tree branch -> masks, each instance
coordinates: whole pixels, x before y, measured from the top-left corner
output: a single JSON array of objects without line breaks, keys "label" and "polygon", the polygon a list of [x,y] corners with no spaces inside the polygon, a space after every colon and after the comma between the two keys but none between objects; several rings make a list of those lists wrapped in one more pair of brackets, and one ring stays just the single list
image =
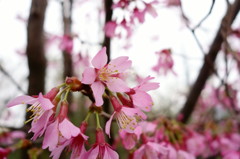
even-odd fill
[{"label": "tree branch", "polygon": [[240,0],[236,0],[233,4],[229,6],[225,15],[223,19],[213,42],[209,50],[209,51],[205,57],[204,63],[196,80],[192,88],[184,105],[183,108],[180,113],[182,114],[183,118],[182,117],[182,122],[187,122],[191,115],[194,109],[201,92],[204,87],[207,80],[210,76],[212,74],[215,61],[218,53],[221,47],[221,45],[228,34],[229,29],[238,12],[239,12],[240,6]]}]

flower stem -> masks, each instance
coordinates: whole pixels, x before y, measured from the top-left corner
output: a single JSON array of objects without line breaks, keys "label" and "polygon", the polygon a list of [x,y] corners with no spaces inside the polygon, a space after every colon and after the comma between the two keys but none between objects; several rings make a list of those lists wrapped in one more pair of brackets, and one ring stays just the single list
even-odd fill
[{"label": "flower stem", "polygon": [[63,83],[58,86],[56,87],[60,89],[62,87],[66,85],[66,83]]},{"label": "flower stem", "polygon": [[92,113],[89,111],[88,111],[87,115],[84,120],[85,121],[82,121],[87,123],[89,119],[89,117],[90,117]]},{"label": "flower stem", "polygon": [[95,111],[97,125],[97,128],[101,128],[99,117],[99,114],[96,112]]},{"label": "flower stem", "polygon": [[66,87],[62,90],[61,91],[57,96],[57,98],[60,98],[61,100],[61,95],[67,90],[71,88],[68,86]]},{"label": "flower stem", "polygon": [[63,101],[67,101],[67,98],[70,91],[70,87],[69,86],[64,97]]}]

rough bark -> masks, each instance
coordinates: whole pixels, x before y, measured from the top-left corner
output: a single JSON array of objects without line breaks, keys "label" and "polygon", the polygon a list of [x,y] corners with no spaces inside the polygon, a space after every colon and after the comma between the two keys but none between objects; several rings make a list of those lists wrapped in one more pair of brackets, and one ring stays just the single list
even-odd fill
[{"label": "rough bark", "polygon": [[221,22],[221,24],[215,37],[211,45],[209,50],[204,59],[204,62],[199,74],[194,84],[193,85],[181,112],[180,112],[182,116],[182,122],[187,122],[191,115],[194,109],[198,99],[204,87],[207,80],[213,72],[214,68],[214,64],[218,53],[224,40],[228,34],[229,29],[238,12],[239,12],[240,6],[240,0],[235,0],[235,2],[229,6],[226,13]]}]

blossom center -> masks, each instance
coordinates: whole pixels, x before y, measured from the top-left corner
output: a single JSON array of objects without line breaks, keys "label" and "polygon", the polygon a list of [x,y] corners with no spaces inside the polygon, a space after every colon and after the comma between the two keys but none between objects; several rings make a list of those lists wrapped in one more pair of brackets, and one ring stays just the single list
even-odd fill
[{"label": "blossom center", "polygon": [[114,70],[114,71],[111,69],[107,67],[104,67],[100,69],[98,73],[98,77],[100,81],[107,82],[112,79],[117,78],[118,78],[118,74],[119,76],[118,71],[119,70]]},{"label": "blossom center", "polygon": [[27,109],[26,111],[28,112],[32,112],[33,114],[29,117],[31,118],[24,123],[27,123],[32,120],[35,122],[37,121],[44,112],[44,111],[41,106],[40,102],[37,102],[35,103],[28,108]]},{"label": "blossom center", "polygon": [[120,111],[119,114],[118,112],[116,117],[118,126],[122,129],[131,130],[129,131],[134,131],[137,126],[137,122],[135,117],[131,116],[127,116],[123,111]]}]

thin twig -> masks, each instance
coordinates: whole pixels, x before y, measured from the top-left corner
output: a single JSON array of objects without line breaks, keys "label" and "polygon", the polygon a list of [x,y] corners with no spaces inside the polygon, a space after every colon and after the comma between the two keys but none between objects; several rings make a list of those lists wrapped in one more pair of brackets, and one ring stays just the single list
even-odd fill
[{"label": "thin twig", "polygon": [[215,2],[215,0],[212,0],[212,2],[209,12],[208,11],[207,15],[204,16],[195,27],[192,28],[192,30],[195,30],[200,27],[205,20],[209,17],[213,9]]},{"label": "thin twig", "polygon": [[12,83],[18,88],[18,91],[19,89],[22,93],[27,94],[21,87],[14,79],[2,66],[0,63],[0,70],[5,76],[9,78]]}]

